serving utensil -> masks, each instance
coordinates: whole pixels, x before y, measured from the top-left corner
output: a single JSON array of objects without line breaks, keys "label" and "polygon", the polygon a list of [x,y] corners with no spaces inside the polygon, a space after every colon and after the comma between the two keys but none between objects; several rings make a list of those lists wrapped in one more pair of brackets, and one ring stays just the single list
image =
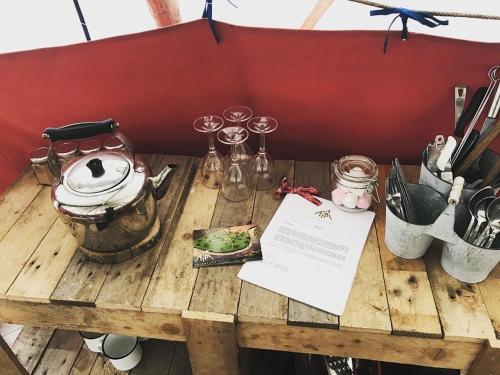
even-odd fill
[{"label": "serving utensil", "polygon": [[486,197],[479,201],[473,209],[473,214],[476,218],[477,222],[474,228],[469,236],[467,240],[471,243],[475,244],[478,239],[479,233],[483,224],[487,222],[486,213],[487,206],[496,198],[492,197]]},{"label": "serving utensil", "polygon": [[492,244],[500,230],[500,198],[495,198],[489,205],[486,213],[488,221],[488,225],[491,230],[484,246],[485,247],[489,248]]},{"label": "serving utensil", "polygon": [[463,239],[468,239],[469,236],[476,222],[476,217],[473,211],[478,202],[485,198],[494,196],[494,189],[488,186],[479,190],[470,197],[468,204],[468,208],[471,215],[471,219],[468,227],[464,235]]}]

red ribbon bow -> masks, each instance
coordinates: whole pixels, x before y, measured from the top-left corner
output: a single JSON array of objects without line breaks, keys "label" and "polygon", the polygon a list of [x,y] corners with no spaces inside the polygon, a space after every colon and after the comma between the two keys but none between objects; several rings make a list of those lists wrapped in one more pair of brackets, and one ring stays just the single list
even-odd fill
[{"label": "red ribbon bow", "polygon": [[301,196],[312,203],[318,206],[323,203],[313,195],[319,194],[317,188],[313,186],[306,186],[292,187],[289,183],[286,176],[284,176],[281,181],[280,187],[276,190],[275,195],[276,199],[280,198],[287,194],[297,194]]}]

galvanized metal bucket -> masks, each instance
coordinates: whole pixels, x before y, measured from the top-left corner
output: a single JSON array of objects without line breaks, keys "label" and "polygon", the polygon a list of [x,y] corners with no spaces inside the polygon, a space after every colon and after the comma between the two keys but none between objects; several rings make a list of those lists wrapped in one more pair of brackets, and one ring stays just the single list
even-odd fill
[{"label": "galvanized metal bucket", "polygon": [[455,221],[453,230],[456,237],[455,243],[444,242],[441,258],[441,265],[446,272],[453,277],[463,282],[473,283],[482,282],[500,261],[500,236],[493,243],[491,248],[483,248],[470,244],[461,238],[465,232],[471,216],[466,204],[461,204],[456,207],[455,216]]},{"label": "galvanized metal bucket", "polygon": [[423,256],[433,241],[433,237],[427,234],[426,231],[440,215],[447,206],[446,198],[440,193],[434,189],[428,186],[419,184],[408,184],[408,192],[414,205],[416,217],[419,224],[410,224],[401,219],[394,213],[392,208],[386,204],[386,221],[385,242],[389,250],[397,256],[407,259],[415,259]]},{"label": "galvanized metal bucket", "polygon": [[[423,157],[420,172],[419,183],[429,186],[440,192],[442,194],[447,197],[451,190],[453,184],[436,177],[427,167],[427,146],[423,153]],[[477,177],[482,178],[486,177],[494,164],[493,161],[499,156],[489,149],[484,152],[479,161],[477,166],[479,173]],[[464,188],[462,194],[463,199],[467,200],[477,189],[472,189]]]}]

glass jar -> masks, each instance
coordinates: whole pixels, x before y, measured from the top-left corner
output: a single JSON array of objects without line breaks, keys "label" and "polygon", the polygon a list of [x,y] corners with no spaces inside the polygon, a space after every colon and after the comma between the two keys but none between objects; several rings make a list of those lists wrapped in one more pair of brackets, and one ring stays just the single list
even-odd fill
[{"label": "glass jar", "polygon": [[84,141],[79,144],[79,152],[83,155],[87,155],[94,152],[99,151],[101,148],[101,142],[98,140],[94,139],[90,139]]},{"label": "glass jar", "polygon": [[48,157],[49,147],[42,147],[33,151],[30,155],[30,159],[32,168],[37,178],[39,183],[43,185],[52,185],[54,178],[53,174],[50,170],[48,162]]},{"label": "glass jar", "polygon": [[123,144],[121,140],[114,136],[112,136],[107,138],[106,138],[103,144],[104,148],[107,150],[120,150],[125,149],[125,145]]},{"label": "glass jar", "polygon": [[373,160],[367,157],[359,155],[350,155],[333,162],[334,178],[334,185],[332,193],[332,200],[335,205],[341,209],[350,212],[361,212],[366,210],[371,207],[373,198],[376,202],[380,201],[377,189],[378,185],[378,170],[377,166]]},{"label": "glass jar", "polygon": [[78,147],[76,143],[72,142],[65,142],[56,146],[54,149],[59,166],[61,169],[69,163],[70,161],[78,156]]}]

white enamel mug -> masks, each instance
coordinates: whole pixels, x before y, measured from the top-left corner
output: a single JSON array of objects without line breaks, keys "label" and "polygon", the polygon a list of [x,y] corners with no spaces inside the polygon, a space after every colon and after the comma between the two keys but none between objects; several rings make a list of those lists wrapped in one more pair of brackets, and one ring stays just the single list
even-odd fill
[{"label": "white enamel mug", "polygon": [[112,334],[108,334],[104,339],[102,345],[102,351],[116,369],[122,371],[127,371],[136,367],[142,359],[142,349],[138,337],[116,335]]},{"label": "white enamel mug", "polygon": [[104,340],[107,334],[105,333],[83,332],[80,331],[79,333],[82,338],[84,339],[85,343],[89,350],[93,352],[102,353],[102,343]]}]

